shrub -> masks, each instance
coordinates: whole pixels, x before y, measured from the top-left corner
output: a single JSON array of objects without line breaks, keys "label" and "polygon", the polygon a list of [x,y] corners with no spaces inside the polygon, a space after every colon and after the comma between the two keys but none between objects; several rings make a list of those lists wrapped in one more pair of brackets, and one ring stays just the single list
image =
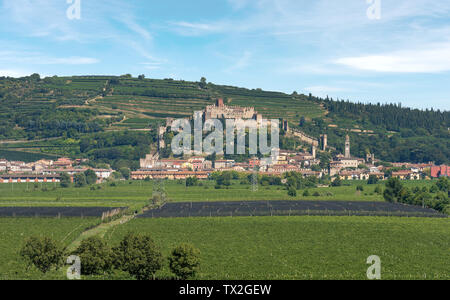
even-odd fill
[{"label": "shrub", "polygon": [[155,273],[161,269],[163,260],[161,252],[150,236],[131,233],[124,237],[119,246],[113,249],[116,267],[121,270],[127,272],[132,276],[139,280],[145,280],[154,279]]},{"label": "shrub", "polygon": [[377,184],[379,180],[377,176],[375,175],[370,175],[368,180],[368,184],[370,185]]},{"label": "shrub", "polygon": [[76,174],[74,175],[74,179],[75,187],[83,187],[87,184],[86,177],[84,173],[79,173],[81,174]]},{"label": "shrub", "polygon": [[37,268],[44,273],[48,272],[53,266],[58,266],[62,262],[63,258],[63,248],[57,242],[52,239],[48,237],[31,237],[25,241],[25,245],[20,249],[20,255],[26,260],[29,265],[33,265]]},{"label": "shrub", "polygon": [[315,197],[319,197],[320,195],[321,194],[317,191],[315,192],[314,192],[313,196]]},{"label": "shrub", "polygon": [[71,184],[71,177],[66,173],[62,173],[60,178],[60,186],[63,188],[68,188]]},{"label": "shrub", "polygon": [[291,187],[288,189],[288,195],[291,197],[295,197],[297,196],[297,192],[295,188]]},{"label": "shrub", "polygon": [[389,202],[393,203],[398,202],[401,198],[402,194],[403,186],[399,179],[397,178],[393,178],[391,177],[386,183],[386,188],[383,194],[384,197],[387,202]]},{"label": "shrub", "polygon": [[173,250],[169,259],[169,266],[172,272],[180,279],[185,280],[191,277],[195,276],[200,264],[200,251],[193,246],[189,244],[181,244]]},{"label": "shrub", "polygon": [[376,193],[380,195],[383,193],[382,189],[380,185],[377,185],[375,189],[374,188],[374,193]]},{"label": "shrub", "polygon": [[342,186],[342,182],[339,176],[335,178],[331,184],[331,186],[336,187]]},{"label": "shrub", "polygon": [[80,245],[74,253],[79,256],[81,261],[81,271],[83,275],[100,275],[111,270],[113,261],[111,249],[98,237],[91,237],[87,239],[82,241]]},{"label": "shrub", "polygon": [[89,169],[84,172],[86,183],[87,184],[89,185],[96,184],[98,178],[96,174],[93,170]]},{"label": "shrub", "polygon": [[309,190],[305,190],[303,193],[303,196],[306,197],[310,196],[310,194]]},{"label": "shrub", "polygon": [[364,187],[362,185],[358,185],[356,188],[357,191],[362,191],[360,192],[364,191]]}]

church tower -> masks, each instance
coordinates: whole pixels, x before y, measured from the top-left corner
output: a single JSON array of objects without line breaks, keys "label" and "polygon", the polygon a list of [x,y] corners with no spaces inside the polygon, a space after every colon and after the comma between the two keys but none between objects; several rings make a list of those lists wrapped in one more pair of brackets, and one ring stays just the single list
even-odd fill
[{"label": "church tower", "polygon": [[350,147],[350,139],[349,135],[346,135],[345,148],[345,158],[351,158]]}]

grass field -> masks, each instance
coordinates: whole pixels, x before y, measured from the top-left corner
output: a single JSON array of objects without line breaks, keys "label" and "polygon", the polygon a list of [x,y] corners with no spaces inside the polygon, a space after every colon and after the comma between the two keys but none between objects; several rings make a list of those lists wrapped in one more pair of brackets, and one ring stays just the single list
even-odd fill
[{"label": "grass field", "polygon": [[[366,279],[367,258],[372,255],[377,255],[381,258],[382,268],[382,279],[450,279],[450,219],[441,219],[366,217],[247,217],[243,218],[195,218],[173,219],[136,219],[107,233],[106,238],[113,244],[117,244],[124,235],[131,231],[150,234],[160,246],[165,255],[180,242],[190,242],[202,251],[202,264],[197,279],[328,279]],[[168,276],[167,266],[158,275]]]},{"label": "grass field", "polygon": [[19,252],[26,238],[33,236],[48,236],[60,241],[66,246],[74,240],[87,228],[98,223],[98,219],[90,218],[80,219],[82,218],[64,218],[60,219],[50,218],[0,218],[0,280],[23,279],[65,279],[65,270],[62,269],[58,271],[54,270],[44,275],[34,268],[27,269],[25,262],[19,257]]},{"label": "grass field", "polygon": [[[48,183],[44,184],[25,183],[17,184],[0,184],[0,206],[96,206],[127,207],[138,208],[144,206],[152,197],[153,181],[123,181],[116,183],[116,186],[111,186],[107,183],[99,185],[100,189],[93,190],[89,187],[63,189],[57,184]],[[313,188],[309,190],[311,196],[303,197],[303,191],[297,191],[297,197],[289,197],[283,186],[259,186],[256,192],[252,191],[250,185],[241,185],[237,181],[228,189],[214,189],[215,181],[202,181],[203,186],[190,187],[186,188],[183,181],[182,185],[175,181],[166,181],[164,185],[169,201],[177,202],[216,201],[276,200],[315,200],[370,201],[384,201],[382,195],[374,193],[375,185],[369,185],[359,181],[347,182],[348,186],[321,188]],[[426,181],[408,182],[404,181],[406,186],[431,186],[434,181]],[[357,192],[355,187],[359,184],[364,184],[364,192]],[[312,196],[317,191],[321,196]]]}]

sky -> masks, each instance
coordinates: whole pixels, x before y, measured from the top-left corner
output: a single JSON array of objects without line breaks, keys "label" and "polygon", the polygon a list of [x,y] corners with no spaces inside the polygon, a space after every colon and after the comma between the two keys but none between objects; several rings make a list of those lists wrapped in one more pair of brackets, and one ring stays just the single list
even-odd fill
[{"label": "sky", "polygon": [[420,0],[164,0],[0,0],[0,76],[19,77],[37,73],[43,76],[145,74],[147,78],[168,78],[198,81],[204,76],[211,82],[242,87],[286,92],[311,93],[317,96],[363,102],[381,103],[392,102],[415,108],[450,110],[450,1]]}]

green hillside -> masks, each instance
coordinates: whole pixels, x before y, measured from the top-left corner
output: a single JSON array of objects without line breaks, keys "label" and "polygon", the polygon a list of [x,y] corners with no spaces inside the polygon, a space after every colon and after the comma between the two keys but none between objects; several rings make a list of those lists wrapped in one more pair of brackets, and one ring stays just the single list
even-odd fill
[{"label": "green hillside", "polygon": [[[179,118],[189,116],[222,97],[227,105],[252,106],[266,118],[282,118],[289,121],[291,126],[317,138],[325,132],[329,137],[329,146],[341,152],[345,134],[350,133],[352,140],[352,155],[363,156],[368,152],[374,152],[378,158],[387,161],[402,161],[446,163],[450,161],[450,117],[450,112],[413,110],[394,105],[374,105],[356,104],[294,93],[290,95],[284,93],[217,85],[203,80],[199,82],[177,81],[170,79],[146,79],[142,76],[134,78],[129,75],[119,76],[99,76],[49,77],[41,79],[38,74],[17,79],[0,77],[0,142],[0,148],[7,157],[20,157],[23,152],[37,154],[79,156],[102,162],[123,160],[127,162],[138,160],[155,140],[153,129],[167,117]],[[287,148],[295,148],[299,144],[285,139],[282,144]],[[129,143],[119,134],[135,132]],[[21,141],[21,143],[7,144],[4,140]],[[86,147],[87,142],[94,142],[93,147]]]}]

